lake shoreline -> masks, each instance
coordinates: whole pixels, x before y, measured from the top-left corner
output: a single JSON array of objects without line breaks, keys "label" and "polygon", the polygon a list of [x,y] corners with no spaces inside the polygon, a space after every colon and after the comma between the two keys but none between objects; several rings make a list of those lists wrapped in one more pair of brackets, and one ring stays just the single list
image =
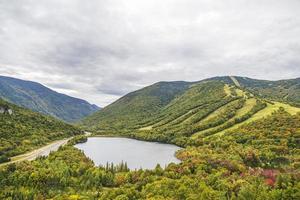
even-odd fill
[{"label": "lake shoreline", "polygon": [[173,144],[162,143],[142,140],[138,140],[134,138],[126,137],[121,137],[114,135],[90,135],[86,142],[74,145],[74,147],[81,150],[85,153],[86,157],[90,158],[97,165],[104,165],[107,163],[113,163],[117,164],[125,161],[128,165],[131,170],[138,169],[154,169],[157,164],[164,167],[171,163],[178,164],[182,162],[177,156],[177,152],[183,148]]},{"label": "lake shoreline", "polygon": [[172,143],[163,142],[155,140],[146,140],[138,138],[128,136],[120,135],[94,135],[92,134],[87,137],[106,137],[119,138],[123,138],[132,139],[145,142],[150,142],[162,144],[167,144],[176,146],[181,148],[182,149],[186,147],[182,147],[176,144]]}]

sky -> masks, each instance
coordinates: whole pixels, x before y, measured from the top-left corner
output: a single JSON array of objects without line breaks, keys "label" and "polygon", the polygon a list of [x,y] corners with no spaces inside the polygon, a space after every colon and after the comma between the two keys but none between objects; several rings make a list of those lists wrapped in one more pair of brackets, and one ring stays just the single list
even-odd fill
[{"label": "sky", "polygon": [[0,0],[0,75],[10,76],[38,82],[59,92],[84,99],[101,107],[106,106],[127,93],[159,81],[172,81],[176,80],[195,81],[210,77],[226,75],[238,75],[261,79],[275,80],[300,77],[300,0],[157,0]]}]

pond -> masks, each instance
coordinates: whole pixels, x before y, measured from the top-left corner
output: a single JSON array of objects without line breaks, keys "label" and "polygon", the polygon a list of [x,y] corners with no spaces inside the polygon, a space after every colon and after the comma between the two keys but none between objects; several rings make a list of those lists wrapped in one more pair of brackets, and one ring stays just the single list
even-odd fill
[{"label": "pond", "polygon": [[180,161],[175,156],[175,152],[181,148],[177,146],[168,144],[164,144],[155,142],[149,142],[132,139],[125,138],[109,137],[89,137],[87,142],[75,145],[75,147],[83,151],[87,157],[93,160],[96,165],[105,165],[108,163],[120,164],[122,161],[127,163],[127,165],[131,170],[138,169],[154,169],[158,163],[162,167],[164,167],[170,163],[179,163]]}]

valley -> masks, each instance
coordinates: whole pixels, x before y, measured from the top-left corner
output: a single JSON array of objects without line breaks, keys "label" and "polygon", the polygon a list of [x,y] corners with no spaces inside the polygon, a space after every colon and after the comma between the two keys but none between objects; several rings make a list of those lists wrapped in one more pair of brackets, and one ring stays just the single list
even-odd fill
[{"label": "valley", "polygon": [[[0,193],[0,198],[12,197],[16,199],[25,197],[33,199],[53,198],[60,199],[152,199],[227,199],[298,199],[299,191],[299,173],[300,109],[297,105],[297,98],[290,101],[286,98],[282,99],[278,96],[268,96],[266,86],[258,92],[258,86],[266,82],[253,80],[253,85],[249,84],[250,78],[232,77],[217,77],[196,82],[160,82],[128,94],[113,103],[73,125],[63,123],[52,118],[42,116],[4,101],[3,105],[12,109],[14,114],[2,114],[2,143],[7,147],[2,149],[1,155],[12,160],[0,166],[0,185],[3,189]],[[174,162],[174,151],[166,151],[153,144],[144,141],[172,144],[177,145],[175,155],[180,162]],[[14,138],[9,137],[11,132],[5,131],[11,122],[19,125],[13,128]],[[160,158],[171,161],[158,166],[146,159],[157,162]],[[51,153],[46,157],[39,156],[52,148],[56,149],[61,146],[58,150]],[[282,91],[282,87],[274,88],[277,82],[271,85],[274,92]],[[144,164],[150,167],[143,169],[135,169]],[[40,139],[38,144],[32,143],[38,136]],[[35,134],[18,134],[27,131]],[[290,87],[295,88],[293,79]],[[44,124],[40,128],[36,124]],[[120,143],[114,144],[115,139]],[[89,132],[84,135],[84,130]],[[168,156],[164,157],[165,152]]]},{"label": "valley", "polygon": [[216,0],[129,0],[45,0],[41,1],[25,0],[0,0],[0,200],[300,200],[300,0],[232,0],[228,1]]}]

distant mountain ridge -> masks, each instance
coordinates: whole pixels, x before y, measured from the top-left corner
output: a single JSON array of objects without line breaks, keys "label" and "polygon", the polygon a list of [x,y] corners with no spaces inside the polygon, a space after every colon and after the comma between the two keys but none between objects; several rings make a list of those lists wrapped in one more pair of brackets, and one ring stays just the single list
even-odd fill
[{"label": "distant mountain ridge", "polygon": [[81,99],[68,96],[64,94],[59,93],[48,88],[36,82],[28,81],[23,80],[4,76],[0,76],[0,97],[6,100],[15,104],[44,114],[49,115],[62,120],[69,122],[74,122],[79,120],[93,113],[99,109],[99,107],[91,104],[86,101]]}]

